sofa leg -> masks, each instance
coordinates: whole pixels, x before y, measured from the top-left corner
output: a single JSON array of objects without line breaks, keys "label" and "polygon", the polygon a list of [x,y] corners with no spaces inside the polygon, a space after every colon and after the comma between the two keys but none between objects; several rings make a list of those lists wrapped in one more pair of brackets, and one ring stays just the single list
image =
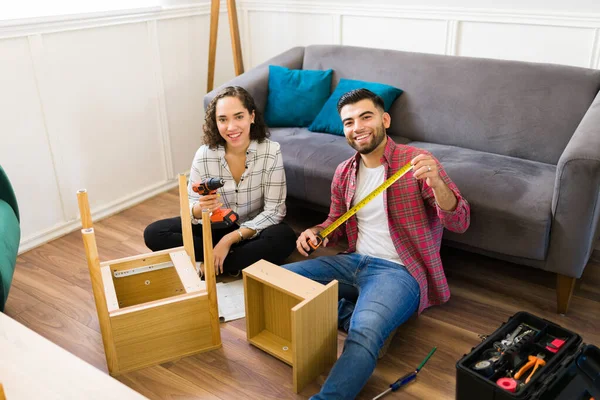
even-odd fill
[{"label": "sofa leg", "polygon": [[557,313],[562,314],[566,314],[570,303],[573,292],[575,286],[576,278],[571,277],[557,274],[557,284],[556,288],[557,292]]}]

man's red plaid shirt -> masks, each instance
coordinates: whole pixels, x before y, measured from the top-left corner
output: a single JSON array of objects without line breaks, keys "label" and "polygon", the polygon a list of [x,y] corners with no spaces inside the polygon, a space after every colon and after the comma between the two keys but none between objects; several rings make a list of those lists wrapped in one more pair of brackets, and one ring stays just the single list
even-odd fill
[{"label": "man's red plaid shirt", "polygon": [[[440,163],[436,160],[440,176],[455,195],[458,201],[456,208],[453,212],[444,211],[437,206],[432,189],[422,180],[414,179],[412,172],[407,173],[385,191],[384,204],[388,220],[391,237],[397,252],[409,272],[417,281],[420,287],[420,303],[418,313],[433,305],[445,303],[451,297],[439,252],[444,228],[460,233],[464,232],[470,224],[470,206],[450,179]],[[332,191],[330,212],[326,221],[318,226],[324,229],[335,221],[351,207],[356,188],[357,167],[360,161],[359,153],[337,166],[331,187]],[[397,144],[388,136],[384,154],[381,160],[386,170],[385,179],[393,174],[419,154],[430,154],[424,150]],[[333,242],[346,235],[349,245],[346,252],[356,252],[357,222],[355,214],[328,237]]]}]

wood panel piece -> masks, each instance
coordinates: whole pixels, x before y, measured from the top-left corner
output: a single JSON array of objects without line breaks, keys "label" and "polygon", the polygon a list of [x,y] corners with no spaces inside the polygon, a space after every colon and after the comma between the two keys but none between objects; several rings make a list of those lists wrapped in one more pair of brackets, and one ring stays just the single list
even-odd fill
[{"label": "wood panel piece", "polygon": [[265,323],[265,329],[280,337],[284,340],[290,342],[292,341],[292,317],[291,310],[301,301],[293,297],[286,293],[282,292],[277,288],[266,285],[262,285],[263,297],[262,311],[264,315]]},{"label": "wood panel piece", "polygon": [[200,278],[186,251],[172,252],[170,256],[179,278],[186,293],[191,293],[205,290],[204,285],[202,285]]},{"label": "wood panel piece", "polygon": [[279,290],[302,301],[302,300],[309,299],[320,293],[321,289],[323,285],[310,279],[278,266],[265,260],[261,260],[242,270],[246,275],[251,276],[255,279],[267,285],[274,286]]},{"label": "wood panel piece", "polygon": [[179,247],[166,250],[126,257],[109,261],[103,262],[102,261],[101,266],[109,265],[112,271],[121,271],[143,266],[154,264],[158,264],[171,261],[170,254],[172,252],[184,250],[184,247]]},{"label": "wood panel piece", "polygon": [[114,285],[120,308],[128,307],[153,301],[167,298],[185,293],[185,291],[175,267],[167,267],[169,268],[160,269],[132,275],[120,277],[113,277]]},{"label": "wood panel piece", "polygon": [[306,300],[293,308],[291,313],[292,323],[292,341],[295,347],[293,354],[293,379],[294,391],[297,393],[309,383],[316,379],[318,375],[337,360],[337,321],[338,281],[333,281],[327,285],[321,293],[310,300]]},{"label": "wood panel piece", "polygon": [[263,331],[249,339],[250,343],[251,343],[262,350],[274,356],[289,365],[293,366],[293,349],[291,340],[287,340],[267,330],[263,330]]},{"label": "wood panel piece", "polygon": [[107,308],[108,313],[115,311],[119,309],[119,304],[114,283],[112,277],[111,271],[109,266],[101,267],[101,274],[104,290],[106,300]]},{"label": "wood panel piece", "polygon": [[243,271],[244,290],[246,323],[246,330],[248,339],[251,339],[263,331],[265,327],[265,314],[263,311],[264,303],[262,287],[263,283],[249,276]]},{"label": "wood panel piece", "polygon": [[182,231],[183,241],[184,247],[189,257],[191,262],[195,263],[194,242],[192,232],[190,209],[188,197],[186,176],[183,174],[179,174],[178,177],[179,190],[180,212]]},{"label": "wood panel piece", "polygon": [[210,213],[207,211],[203,210],[202,215],[202,231],[203,239],[204,261],[204,270],[206,287],[208,294],[209,310],[212,323],[212,337],[214,343],[221,343],[219,318],[217,293],[216,284],[216,278],[214,266],[213,247]]},{"label": "wood panel piece", "polygon": [[203,351],[212,350],[221,346],[213,344],[211,332],[211,317],[209,317],[207,295],[203,293],[198,293],[185,300],[168,302],[151,307],[140,309],[130,312],[113,313],[111,319],[114,335],[114,342],[119,359],[120,373],[176,359]]}]

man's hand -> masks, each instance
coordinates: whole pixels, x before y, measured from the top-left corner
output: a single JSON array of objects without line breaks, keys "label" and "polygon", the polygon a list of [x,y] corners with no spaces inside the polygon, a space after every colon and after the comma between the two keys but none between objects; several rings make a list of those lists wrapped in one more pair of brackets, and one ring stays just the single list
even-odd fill
[{"label": "man's hand", "polygon": [[[319,231],[318,228],[309,228],[300,234],[297,240],[297,248],[299,253],[305,256],[309,255],[307,252],[311,250],[311,248],[307,242],[309,239],[315,246],[318,242],[316,235]],[[325,248],[329,239],[325,238],[322,245]]]},{"label": "man's hand", "polygon": [[231,245],[230,241],[223,237],[217,244],[214,248],[213,251],[214,262],[215,274],[218,275],[223,273],[223,265],[226,258],[229,252]]},{"label": "man's hand", "polygon": [[440,176],[436,161],[431,155],[425,154],[420,154],[414,158],[411,162],[413,166],[414,176],[417,179],[424,179],[427,185],[432,188],[436,203],[442,210],[449,211],[455,211],[458,201],[455,195]]},{"label": "man's hand", "polygon": [[426,154],[420,154],[414,158],[411,162],[413,166],[413,174],[416,179],[425,179],[426,184],[433,189],[437,188],[444,184],[443,180],[440,178],[436,160],[430,155]]}]

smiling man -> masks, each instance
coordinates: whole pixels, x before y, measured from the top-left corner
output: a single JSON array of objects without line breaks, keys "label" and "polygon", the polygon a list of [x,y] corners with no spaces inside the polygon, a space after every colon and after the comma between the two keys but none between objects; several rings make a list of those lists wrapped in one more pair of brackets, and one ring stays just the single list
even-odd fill
[{"label": "smiling man", "polygon": [[463,232],[469,227],[470,207],[437,160],[426,151],[409,146],[398,145],[385,134],[391,123],[391,117],[384,109],[383,99],[367,89],[358,89],[345,94],[340,98],[337,108],[343,122],[345,136],[350,146],[357,151],[356,155],[340,164],[333,177],[330,212],[326,221],[303,232],[297,240],[297,250],[308,257],[308,240],[316,244],[316,234],[327,227],[376,188],[408,162],[413,165],[413,173],[406,175],[368,203],[344,224],[331,234],[332,241],[346,235],[349,248],[343,253],[284,265],[285,268],[324,284],[336,279],[343,285],[352,285],[358,289],[359,294],[350,323],[343,353],[332,369],[319,394],[311,399],[355,399],[375,369],[378,354],[390,334],[415,313],[419,314],[428,307],[447,302],[450,294],[439,253],[444,228],[457,232]]}]

